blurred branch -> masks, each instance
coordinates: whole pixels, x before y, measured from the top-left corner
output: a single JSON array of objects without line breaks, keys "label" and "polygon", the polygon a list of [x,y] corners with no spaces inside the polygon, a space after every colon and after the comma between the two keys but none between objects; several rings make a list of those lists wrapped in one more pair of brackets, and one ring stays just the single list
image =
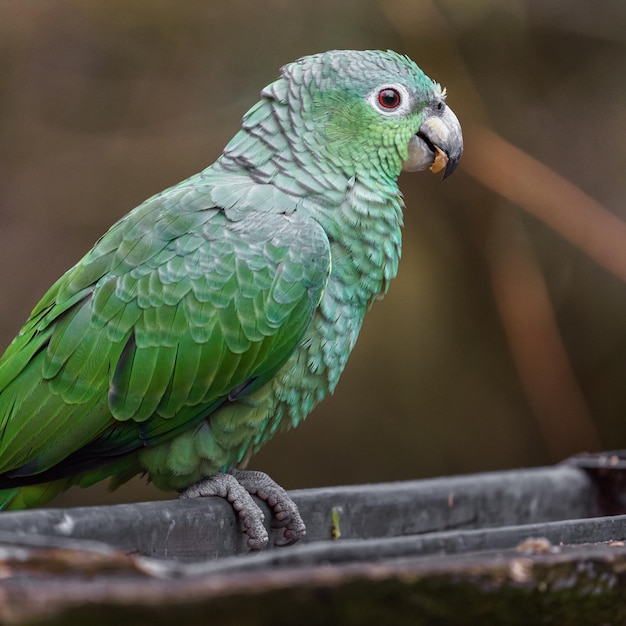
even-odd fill
[{"label": "blurred branch", "polygon": [[[460,52],[454,28],[435,1],[416,3],[406,0],[391,0],[380,5],[388,20],[407,43],[421,36],[432,42],[437,61],[443,56],[455,83],[454,93],[462,96],[461,104],[466,149],[461,168],[484,186],[508,199],[546,223],[604,267],[626,281],[626,225],[571,183],[487,129],[487,118],[480,94]],[[490,248],[486,254],[495,299],[521,383],[552,458],[561,459],[583,449],[596,450],[600,448],[599,437],[562,341],[543,275],[519,220],[505,223],[501,219],[494,224]]]},{"label": "blurred branch", "polygon": [[[519,375],[553,458],[563,458],[581,449],[600,450],[600,441],[562,342],[543,277],[528,242],[524,241],[521,223],[500,224],[498,236],[493,238],[495,248],[489,256],[494,293]],[[477,126],[466,132],[468,148],[464,162],[464,170],[476,180],[547,224],[606,269],[622,280],[626,280],[626,224],[570,182],[486,128]]]},{"label": "blurred branch", "polygon": [[562,341],[543,275],[536,261],[530,242],[526,239],[523,224],[512,216],[510,220],[498,219],[495,224],[496,228],[487,257],[494,295],[518,374],[552,459],[560,460],[582,450],[600,450],[599,437]]},{"label": "blurred branch", "polygon": [[626,224],[569,181],[485,127],[475,126],[465,130],[466,149],[462,168],[471,176],[491,190],[513,202],[548,225],[615,276],[626,283]]}]

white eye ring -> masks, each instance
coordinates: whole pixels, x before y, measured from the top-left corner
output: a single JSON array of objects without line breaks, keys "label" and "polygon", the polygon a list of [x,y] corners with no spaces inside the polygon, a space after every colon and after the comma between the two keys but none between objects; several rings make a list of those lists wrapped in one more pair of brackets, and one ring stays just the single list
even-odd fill
[{"label": "white eye ring", "polygon": [[[401,117],[406,115],[411,111],[409,90],[403,85],[395,82],[390,84],[384,84],[377,87],[366,96],[366,100],[371,107],[379,113],[391,117]],[[393,94],[397,95],[397,105],[393,100]],[[388,103],[384,102],[387,98]]]}]

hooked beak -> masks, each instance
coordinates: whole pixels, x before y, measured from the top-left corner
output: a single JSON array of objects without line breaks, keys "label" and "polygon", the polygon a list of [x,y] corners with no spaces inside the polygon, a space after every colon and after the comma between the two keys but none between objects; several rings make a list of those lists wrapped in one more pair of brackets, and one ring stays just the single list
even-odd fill
[{"label": "hooked beak", "polygon": [[463,141],[461,127],[457,117],[447,105],[443,104],[441,109],[433,107],[420,127],[418,132],[410,139],[408,149],[408,157],[403,166],[403,171],[419,171],[428,168],[434,173],[444,170],[443,179],[447,178],[456,168],[460,160],[463,150]]}]

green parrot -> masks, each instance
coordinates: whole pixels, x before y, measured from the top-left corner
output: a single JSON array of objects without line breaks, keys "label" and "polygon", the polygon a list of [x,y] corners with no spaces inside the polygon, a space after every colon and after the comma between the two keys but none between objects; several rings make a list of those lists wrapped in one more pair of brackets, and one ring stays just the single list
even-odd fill
[{"label": "green parrot", "polygon": [[283,531],[279,543],[292,543],[305,535],[305,525],[289,496],[265,474],[238,469],[280,429],[295,427],[337,384],[371,303],[386,291],[397,270],[401,250],[402,198],[397,182],[400,172],[427,169],[451,174],[461,157],[463,144],[459,121],[445,103],[445,91],[408,58],[390,51],[331,51],[302,58],[283,67],[279,78],[266,87],[217,161],[201,172],[145,201],[111,227],[85,256],[49,289],[0,360],[0,509],[16,509],[40,505],[71,485],[87,486],[111,476],[114,487],[136,474],[145,473],[156,486],[189,497],[216,495],[227,498],[238,513],[251,549],[260,549],[269,541],[262,514],[250,494],[267,501]]}]

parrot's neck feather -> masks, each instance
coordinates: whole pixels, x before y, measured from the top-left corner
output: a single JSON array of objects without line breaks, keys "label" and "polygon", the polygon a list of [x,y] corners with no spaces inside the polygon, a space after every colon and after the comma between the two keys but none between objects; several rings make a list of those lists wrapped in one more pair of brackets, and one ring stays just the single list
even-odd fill
[{"label": "parrot's neck feather", "polygon": [[294,212],[305,213],[320,223],[328,235],[333,249],[333,276],[341,272],[353,291],[349,297],[364,306],[386,289],[388,283],[397,271],[401,243],[400,232],[403,204],[395,176],[362,160],[362,154],[330,159],[325,135],[319,126],[319,116],[314,122],[310,115],[310,107],[302,105],[298,115],[293,115],[294,99],[301,103],[308,98],[308,92],[300,90],[289,91],[283,77],[265,89],[261,100],[250,109],[243,118],[242,128],[226,147],[220,159],[206,171],[216,181],[212,197],[232,219],[242,219],[248,211]]},{"label": "parrot's neck feather", "polygon": [[313,406],[334,389],[356,342],[365,314],[373,300],[385,293],[391,279],[396,275],[400,256],[403,200],[394,177],[358,161],[339,163],[330,159],[323,145],[315,145],[320,137],[295,124],[285,103],[275,99],[284,96],[277,85],[264,91],[267,96],[245,115],[242,129],[227,146],[219,160],[200,174],[199,184],[208,186],[211,199],[234,221],[242,220],[252,212],[296,213],[316,220],[327,234],[330,243],[332,270],[321,301],[302,342],[284,367],[258,396],[269,394],[266,401],[273,405],[272,417],[258,434],[255,449],[271,436],[279,424],[294,426],[306,417]]}]

